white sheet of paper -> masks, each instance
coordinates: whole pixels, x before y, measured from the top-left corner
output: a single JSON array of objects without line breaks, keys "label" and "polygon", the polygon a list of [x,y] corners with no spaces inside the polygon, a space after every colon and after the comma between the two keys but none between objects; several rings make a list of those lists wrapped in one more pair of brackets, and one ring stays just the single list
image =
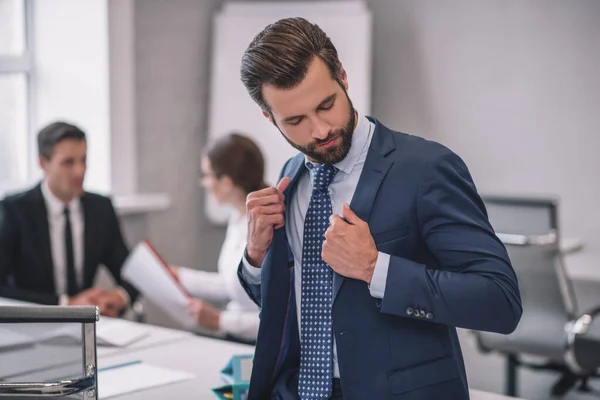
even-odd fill
[{"label": "white sheet of paper", "polygon": [[[147,327],[127,321],[111,318],[102,317],[96,324],[96,342],[98,346],[119,347],[126,347],[140,340],[149,335],[149,331]],[[63,343],[67,344],[76,343],[81,343],[82,336],[81,325],[66,324],[63,326],[49,331],[41,336],[40,340],[52,343]]]},{"label": "white sheet of paper", "polygon": [[5,350],[9,350],[18,347],[35,344],[36,339],[29,336],[21,333],[17,331],[9,329],[4,327],[0,327],[0,351]]},{"label": "white sheet of paper", "polygon": [[99,398],[105,399],[154,387],[161,386],[195,378],[194,375],[184,371],[177,371],[154,366],[143,363],[137,363],[135,364],[113,368],[109,368],[105,370],[100,369],[98,373],[98,386]]},{"label": "white sheet of paper", "polygon": [[147,298],[180,324],[184,328],[189,330],[194,329],[197,325],[194,319],[187,309],[188,297],[171,275],[165,268],[161,261],[149,247],[145,242],[141,242],[132,251],[123,266],[122,273],[123,278],[135,286]]},{"label": "white sheet of paper", "polygon": [[99,318],[101,319],[97,323],[97,344],[99,345],[121,347],[126,347],[144,338],[149,335],[149,330],[142,325],[116,319]]}]

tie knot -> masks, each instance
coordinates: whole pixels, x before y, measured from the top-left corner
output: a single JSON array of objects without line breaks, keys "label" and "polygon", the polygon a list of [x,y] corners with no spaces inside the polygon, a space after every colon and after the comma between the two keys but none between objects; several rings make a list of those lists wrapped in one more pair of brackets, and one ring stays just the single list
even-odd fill
[{"label": "tie knot", "polygon": [[63,214],[67,217],[69,217],[70,211],[68,206],[65,206],[63,210]]},{"label": "tie knot", "polygon": [[331,183],[338,169],[332,165],[328,164],[316,164],[313,168],[313,174],[314,178],[313,185],[313,190],[326,191],[328,187]]}]

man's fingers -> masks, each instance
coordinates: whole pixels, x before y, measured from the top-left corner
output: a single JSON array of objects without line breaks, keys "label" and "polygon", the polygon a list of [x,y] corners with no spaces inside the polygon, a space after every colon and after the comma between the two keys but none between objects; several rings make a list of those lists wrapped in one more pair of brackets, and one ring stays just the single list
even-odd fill
[{"label": "man's fingers", "polygon": [[336,214],[332,214],[329,218],[330,225],[333,227],[334,226],[343,223],[347,223],[340,216]]},{"label": "man's fingers", "polygon": [[103,296],[104,298],[105,292],[106,293],[104,289],[97,287],[93,287],[81,293],[81,295],[89,302],[93,302],[91,303],[98,302]]},{"label": "man's fingers", "polygon": [[261,206],[265,206],[275,204],[283,204],[283,199],[282,195],[276,193],[267,196],[249,199],[248,199],[246,204],[248,209],[253,209]]},{"label": "man's fingers", "polygon": [[86,295],[97,296],[103,294],[104,294],[105,290],[99,287],[93,287],[84,291],[83,293],[88,294]]},{"label": "man's fingers", "polygon": [[[281,191],[276,187],[272,187],[272,186],[253,192],[249,193],[246,198],[246,202],[256,199],[266,197],[273,195],[278,195],[283,199],[282,189]],[[286,183],[283,180],[279,183],[282,184],[284,183],[286,184],[281,186],[285,188],[289,183],[290,182]]]},{"label": "man's fingers", "polygon": [[342,207],[342,215],[347,222],[353,225],[357,224],[358,223],[363,221],[352,211],[347,203],[344,203]]},{"label": "man's fingers", "polygon": [[282,223],[280,224],[273,225],[275,226],[273,228],[276,230],[281,228],[286,224]]},{"label": "man's fingers", "polygon": [[271,205],[263,206],[260,211],[263,215],[270,215],[281,214],[284,212],[285,208],[284,204],[278,203],[280,204],[275,204]]},{"label": "man's fingers", "polygon": [[264,225],[271,225],[275,226],[282,225],[284,222],[284,218],[282,214],[275,214],[271,215],[262,215],[258,217],[258,220],[259,224]]},{"label": "man's fingers", "polygon": [[282,193],[287,187],[291,180],[287,177],[283,177],[280,181],[277,187],[270,187],[253,192],[248,195],[246,199],[246,205],[249,210],[258,206],[261,206],[279,203],[284,203],[285,197]]}]

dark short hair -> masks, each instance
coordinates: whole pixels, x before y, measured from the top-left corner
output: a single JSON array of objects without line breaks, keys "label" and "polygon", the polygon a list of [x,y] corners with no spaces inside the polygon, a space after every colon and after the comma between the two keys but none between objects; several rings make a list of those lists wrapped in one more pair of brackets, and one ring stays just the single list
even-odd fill
[{"label": "dark short hair", "polygon": [[262,85],[269,84],[281,89],[289,89],[294,87],[302,81],[307,73],[309,65],[315,57],[319,57],[327,66],[333,79],[342,85],[341,74],[342,70],[337,51],[329,37],[319,26],[299,17],[282,19],[269,25],[254,38],[243,55],[241,66],[241,79],[251,97],[262,109],[270,111],[270,107],[266,103],[262,94]]},{"label": "dark short hair", "polygon": [[50,124],[41,129],[37,135],[38,149],[38,155],[48,160],[51,158],[55,146],[60,142],[67,139],[86,140],[86,135],[82,130],[75,126],[62,121],[58,121]]},{"label": "dark short hair", "polygon": [[257,144],[248,137],[239,133],[233,132],[209,145],[205,153],[217,178],[224,176],[228,176],[236,186],[243,188],[246,195],[254,191],[259,190],[267,186],[264,181],[264,159],[261,151]]}]

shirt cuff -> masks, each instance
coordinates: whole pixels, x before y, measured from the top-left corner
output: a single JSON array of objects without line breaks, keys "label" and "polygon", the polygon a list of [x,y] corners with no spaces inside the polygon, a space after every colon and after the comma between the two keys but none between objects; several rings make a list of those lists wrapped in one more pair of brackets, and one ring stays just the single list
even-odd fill
[{"label": "shirt cuff", "polygon": [[371,296],[375,298],[383,299],[385,292],[390,259],[390,255],[385,253],[379,252],[369,288]]},{"label": "shirt cuff", "polygon": [[242,270],[242,274],[248,284],[257,285],[261,283],[261,274],[262,268],[257,268],[251,265],[247,259],[245,252],[242,259],[243,266]]},{"label": "shirt cuff", "polygon": [[198,271],[193,271],[185,267],[178,266],[176,267],[178,271],[176,279],[186,290],[190,291],[190,289],[188,285],[185,284],[188,282],[193,281],[194,277],[194,273],[198,274]]},{"label": "shirt cuff", "polygon": [[238,320],[233,313],[232,313],[225,310],[220,313],[219,324],[219,331],[226,334],[231,334],[232,332],[238,324]]},{"label": "shirt cuff", "polygon": [[69,299],[70,299],[68,295],[66,294],[61,294],[59,297],[59,301],[58,305],[61,306],[68,306],[69,304]]}]

